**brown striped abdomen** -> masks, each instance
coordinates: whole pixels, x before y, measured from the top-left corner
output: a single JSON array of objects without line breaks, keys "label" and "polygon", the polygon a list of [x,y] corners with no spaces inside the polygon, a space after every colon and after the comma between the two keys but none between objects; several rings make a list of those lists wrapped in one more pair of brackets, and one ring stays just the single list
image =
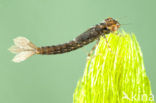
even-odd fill
[{"label": "brown striped abdomen", "polygon": [[37,48],[37,54],[59,54],[72,51],[79,48],[84,47],[82,46],[86,45],[91,42],[98,38],[99,38],[100,35],[102,31],[101,29],[97,27],[92,27],[94,28],[91,28],[77,37],[76,36],[75,40],[71,41],[70,42],[58,45],[51,46],[47,46],[39,48]]},{"label": "brown striped abdomen", "polygon": [[46,54],[44,55],[48,54],[46,55],[53,54],[59,54],[69,52],[82,47],[87,44],[93,41],[94,40],[89,40],[84,42],[78,43],[75,41],[71,41],[68,43],[66,43],[54,46],[47,46],[39,48],[37,48],[37,54]]}]

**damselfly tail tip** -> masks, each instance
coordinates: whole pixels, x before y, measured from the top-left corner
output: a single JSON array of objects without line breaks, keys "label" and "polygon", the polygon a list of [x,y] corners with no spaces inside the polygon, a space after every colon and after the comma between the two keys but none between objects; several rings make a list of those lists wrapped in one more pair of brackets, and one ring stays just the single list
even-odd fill
[{"label": "damselfly tail tip", "polygon": [[16,45],[11,46],[9,49],[10,52],[15,53],[16,53],[16,55],[13,59],[13,63],[14,62],[18,63],[23,61],[30,57],[36,53],[36,48],[38,48],[27,39],[28,38],[22,37],[18,37],[14,39],[14,44]]}]

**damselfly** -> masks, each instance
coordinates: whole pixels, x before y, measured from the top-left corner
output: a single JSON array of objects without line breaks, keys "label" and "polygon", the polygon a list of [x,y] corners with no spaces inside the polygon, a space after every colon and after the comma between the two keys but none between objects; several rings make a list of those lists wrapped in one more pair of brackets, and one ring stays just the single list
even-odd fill
[{"label": "damselfly", "polygon": [[15,45],[10,48],[9,50],[14,53],[17,53],[13,60],[15,62],[20,62],[25,60],[31,56],[35,54],[49,55],[50,54],[59,54],[69,52],[77,49],[83,47],[83,46],[88,44],[93,41],[99,39],[100,36],[104,36],[105,38],[105,35],[111,33],[109,32],[113,32],[117,31],[120,26],[120,23],[114,19],[109,17],[110,18],[105,19],[104,22],[101,23],[90,28],[86,31],[78,36],[73,40],[63,44],[57,45],[48,46],[38,47],[36,46],[32,43],[26,38],[24,37],[18,37],[14,39],[14,41]]}]

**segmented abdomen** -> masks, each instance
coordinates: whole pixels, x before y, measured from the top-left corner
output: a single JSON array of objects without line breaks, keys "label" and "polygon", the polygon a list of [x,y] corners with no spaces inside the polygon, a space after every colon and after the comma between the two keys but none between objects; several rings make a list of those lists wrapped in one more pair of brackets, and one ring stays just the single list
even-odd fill
[{"label": "segmented abdomen", "polygon": [[77,37],[75,38],[76,39],[67,43],[62,44],[53,46],[47,46],[39,48],[37,48],[37,54],[59,54],[72,51],[79,48],[84,46],[85,45],[86,45],[91,42],[98,38],[99,38],[100,34],[102,33],[100,27],[98,30],[98,27],[95,27],[91,28]]},{"label": "segmented abdomen", "polygon": [[63,44],[54,46],[47,46],[39,48],[37,48],[38,54],[59,54],[72,51],[74,50],[82,47],[92,41],[90,40],[91,41],[78,43],[75,41],[71,41],[68,43]]}]

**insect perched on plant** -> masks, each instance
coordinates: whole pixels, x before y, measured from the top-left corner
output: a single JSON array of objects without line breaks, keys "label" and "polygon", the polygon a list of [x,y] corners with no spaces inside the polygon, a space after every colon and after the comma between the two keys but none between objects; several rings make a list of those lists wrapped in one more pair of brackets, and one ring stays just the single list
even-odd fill
[{"label": "insect perched on plant", "polygon": [[89,44],[89,43],[94,41],[95,40],[99,40],[100,36],[104,36],[105,38],[105,35],[111,33],[109,32],[113,32],[117,31],[120,26],[120,23],[112,18],[106,18],[105,21],[91,28],[90,28],[86,31],[80,35],[78,36],[73,40],[63,44],[50,46],[38,47],[37,47],[26,38],[24,37],[18,37],[14,39],[14,43],[16,44],[9,49],[12,52],[18,54],[14,57],[13,61],[16,62],[20,62],[25,60],[31,56],[35,54],[43,54],[47,55],[52,54],[59,54],[72,51],[82,47],[85,45]]}]

